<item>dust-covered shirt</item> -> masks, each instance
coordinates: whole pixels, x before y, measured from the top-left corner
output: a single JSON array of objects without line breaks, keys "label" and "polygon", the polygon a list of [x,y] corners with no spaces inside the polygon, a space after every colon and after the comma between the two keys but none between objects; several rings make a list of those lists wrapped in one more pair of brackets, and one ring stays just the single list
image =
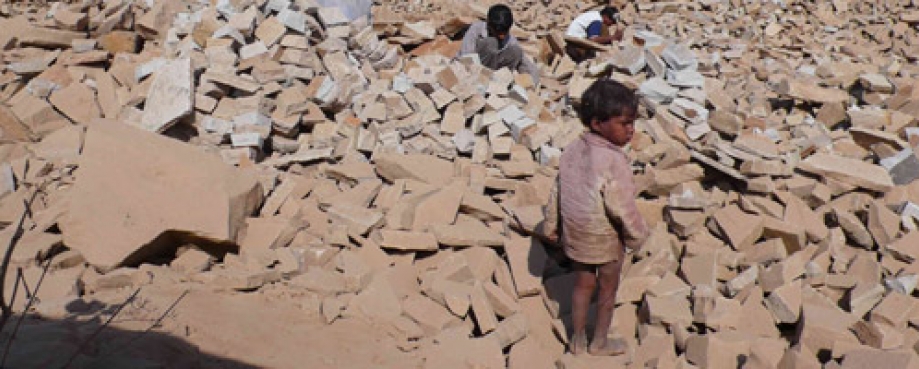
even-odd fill
[{"label": "dust-covered shirt", "polygon": [[550,195],[550,201],[546,209],[545,233],[557,235],[566,255],[573,260],[587,264],[603,264],[620,258],[624,251],[623,246],[637,250],[648,236],[648,228],[636,205],[635,199],[637,192],[628,158],[621,149],[597,134],[586,132],[565,148],[560,160],[558,176]]}]

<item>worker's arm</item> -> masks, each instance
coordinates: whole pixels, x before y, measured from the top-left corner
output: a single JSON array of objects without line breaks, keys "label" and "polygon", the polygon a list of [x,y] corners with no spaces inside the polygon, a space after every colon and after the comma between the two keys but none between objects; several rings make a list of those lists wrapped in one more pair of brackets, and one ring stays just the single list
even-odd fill
[{"label": "worker's arm", "polygon": [[530,74],[533,80],[534,85],[539,85],[540,79],[540,71],[538,65],[526,55],[523,55],[520,64],[518,68],[518,72],[522,73],[526,73]]},{"label": "worker's arm", "polygon": [[604,36],[597,36],[589,37],[588,39],[594,42],[602,44],[610,44],[614,41],[621,41],[623,36],[623,30],[616,26],[616,31],[612,35]]},{"label": "worker's arm", "polygon": [[461,46],[457,56],[462,56],[467,54],[471,54],[476,52],[476,44],[477,40],[485,30],[485,22],[476,22],[469,26],[463,38]]},{"label": "worker's arm", "polygon": [[596,36],[588,38],[588,40],[601,44],[610,44],[613,40],[613,36]]}]

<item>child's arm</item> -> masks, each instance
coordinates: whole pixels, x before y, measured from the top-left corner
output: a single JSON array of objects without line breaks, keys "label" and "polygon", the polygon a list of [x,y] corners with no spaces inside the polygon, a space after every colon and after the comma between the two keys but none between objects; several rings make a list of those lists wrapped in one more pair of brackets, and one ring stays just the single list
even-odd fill
[{"label": "child's arm", "polygon": [[636,188],[632,180],[631,173],[616,173],[605,185],[602,192],[606,213],[614,225],[626,247],[634,250],[638,250],[650,234],[648,228],[635,203]]}]

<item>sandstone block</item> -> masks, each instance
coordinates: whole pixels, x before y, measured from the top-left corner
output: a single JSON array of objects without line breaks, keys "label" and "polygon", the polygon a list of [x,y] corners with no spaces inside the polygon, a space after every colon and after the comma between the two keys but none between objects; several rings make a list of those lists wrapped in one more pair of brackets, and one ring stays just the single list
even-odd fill
[{"label": "sandstone block", "polygon": [[512,238],[505,244],[505,249],[512,274],[518,297],[529,296],[537,294],[542,287],[542,276],[548,257],[542,245],[530,238]]},{"label": "sandstone block", "polygon": [[178,141],[146,133],[122,124],[98,120],[87,131],[81,161],[70,196],[67,214],[59,224],[67,246],[79,250],[89,262],[102,268],[137,263],[169,246],[168,233],[177,232],[220,242],[235,242],[239,228],[246,216],[252,214],[260,202],[262,194],[259,184],[254,177],[224,164],[220,158]]},{"label": "sandstone block", "polygon": [[438,243],[436,238],[433,234],[425,232],[410,232],[387,230],[380,230],[383,238],[381,245],[384,248],[407,251],[432,251],[438,249]]},{"label": "sandstone block", "polygon": [[192,75],[191,58],[184,58],[167,62],[154,74],[153,81],[147,96],[140,124],[143,129],[154,132],[163,132],[179,119],[192,112],[194,105],[194,79]]}]

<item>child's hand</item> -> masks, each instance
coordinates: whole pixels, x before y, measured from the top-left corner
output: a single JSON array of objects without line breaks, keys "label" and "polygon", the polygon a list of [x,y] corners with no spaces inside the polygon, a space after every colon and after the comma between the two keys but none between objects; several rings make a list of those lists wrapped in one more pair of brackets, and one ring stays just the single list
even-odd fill
[{"label": "child's hand", "polygon": [[557,230],[557,227],[548,227],[545,220],[537,224],[534,230],[534,235],[541,239],[543,242],[548,244],[552,246],[558,246],[559,238]]}]

